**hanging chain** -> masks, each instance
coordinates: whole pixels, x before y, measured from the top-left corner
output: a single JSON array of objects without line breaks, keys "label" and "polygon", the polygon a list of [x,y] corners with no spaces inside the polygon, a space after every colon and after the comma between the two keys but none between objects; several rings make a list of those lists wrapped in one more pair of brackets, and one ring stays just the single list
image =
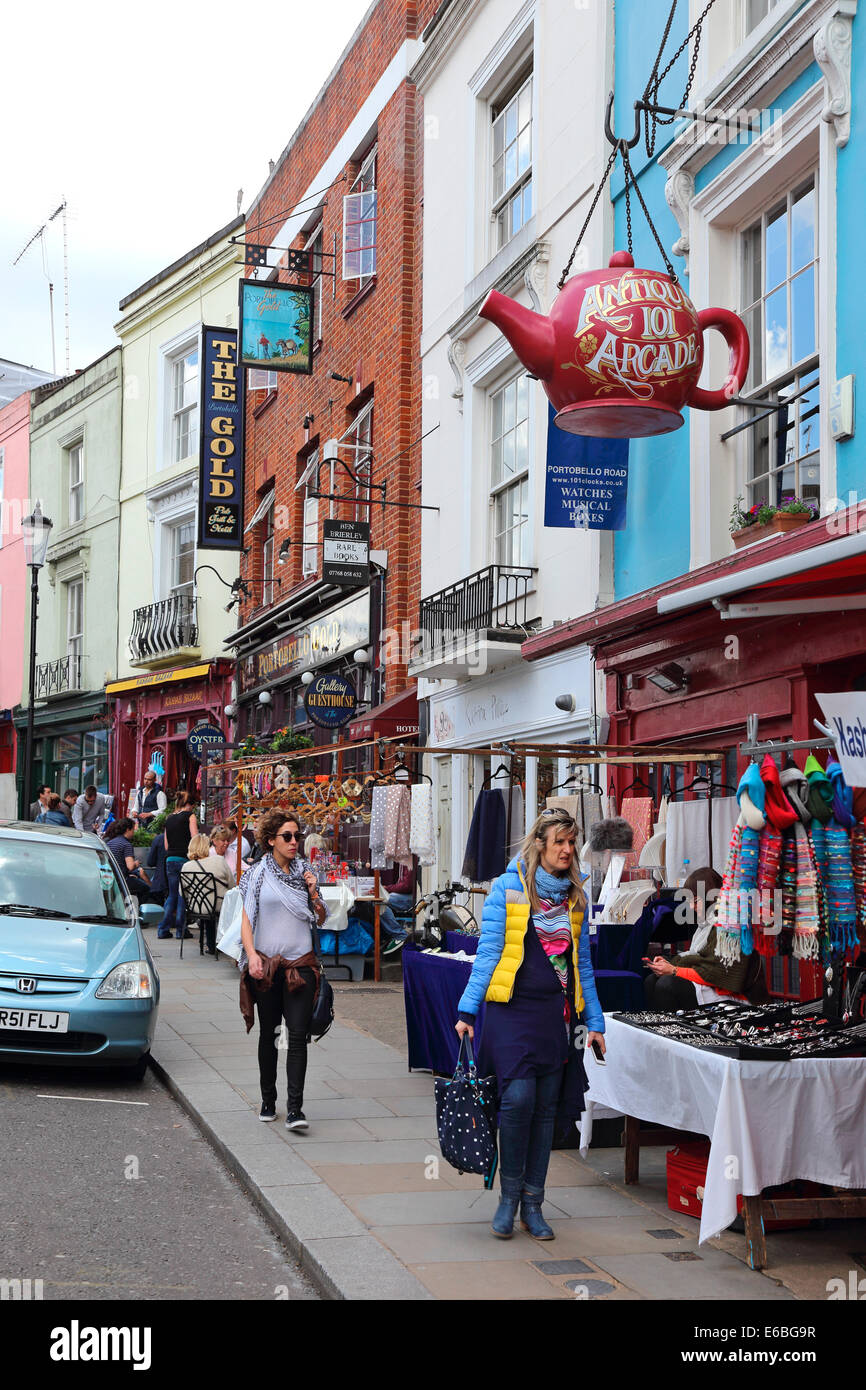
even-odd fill
[{"label": "hanging chain", "polygon": [[628,159],[627,146],[623,150],[623,159],[625,179],[624,187],[625,195],[627,234],[627,246],[630,255],[633,255],[633,238],[631,212],[629,169],[630,168]]},{"label": "hanging chain", "polygon": [[557,288],[561,290],[569,275],[574,259],[613,167],[619,150],[618,143],[613,148],[589,209],[587,215],[568,260],[557,283]]},{"label": "hanging chain", "polygon": [[[674,283],[678,282],[678,277],[668,256],[645,202],[638,183],[634,176],[631,166],[627,147],[623,146],[622,151],[626,189],[631,182],[639,201],[647,222],[663,260],[668,274]],[[631,251],[631,233],[629,224],[629,248]]]},{"label": "hanging chain", "polygon": [[[658,106],[659,87],[694,37],[694,44],[687,81],[679,107],[685,108],[694,82],[702,35],[702,26],[716,0],[710,0],[662,72],[657,71],[670,31],[678,0],[673,0],[667,23],[658,54],[642,99]],[[658,125],[671,125],[678,117],[662,117],[657,113],[644,110],[645,139],[647,154],[651,159],[655,151]]]}]

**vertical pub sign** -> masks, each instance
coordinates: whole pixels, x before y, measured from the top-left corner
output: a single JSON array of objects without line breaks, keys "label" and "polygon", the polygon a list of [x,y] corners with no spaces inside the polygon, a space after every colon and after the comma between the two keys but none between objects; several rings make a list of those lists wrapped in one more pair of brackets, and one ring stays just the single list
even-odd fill
[{"label": "vertical pub sign", "polygon": [[237,330],[202,327],[202,385],[198,549],[242,550],[243,546],[243,512],[244,490],[243,463],[243,373],[238,365]]}]

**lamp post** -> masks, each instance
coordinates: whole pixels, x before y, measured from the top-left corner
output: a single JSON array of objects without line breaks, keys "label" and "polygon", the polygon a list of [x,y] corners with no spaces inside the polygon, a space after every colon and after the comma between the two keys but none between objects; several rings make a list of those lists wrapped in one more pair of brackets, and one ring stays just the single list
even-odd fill
[{"label": "lamp post", "polygon": [[24,788],[24,814],[29,808],[29,797],[32,791],[32,773],[33,751],[36,650],[36,633],[38,602],[38,574],[45,562],[52,522],[42,514],[41,505],[37,502],[32,514],[22,520],[21,527],[24,546],[25,564],[31,571],[31,607],[28,716],[25,751]]}]

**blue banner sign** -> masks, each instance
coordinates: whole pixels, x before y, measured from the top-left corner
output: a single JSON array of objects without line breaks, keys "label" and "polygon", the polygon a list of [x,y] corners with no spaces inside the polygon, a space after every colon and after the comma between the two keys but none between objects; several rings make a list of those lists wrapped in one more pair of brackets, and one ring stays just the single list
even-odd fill
[{"label": "blue banner sign", "polygon": [[237,330],[204,327],[202,331],[201,374],[202,385],[198,549],[242,550],[244,485],[243,466],[243,374],[237,365]]},{"label": "blue banner sign", "polygon": [[628,440],[595,438],[566,433],[554,425],[555,410],[549,405],[548,416],[544,525],[548,527],[599,530],[620,530],[626,527],[628,468]]}]

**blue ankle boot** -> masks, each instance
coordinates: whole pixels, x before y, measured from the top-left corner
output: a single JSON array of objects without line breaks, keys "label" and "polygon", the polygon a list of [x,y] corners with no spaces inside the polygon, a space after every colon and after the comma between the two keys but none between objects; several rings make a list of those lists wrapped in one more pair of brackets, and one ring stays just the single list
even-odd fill
[{"label": "blue ankle boot", "polygon": [[501,1191],[499,1204],[491,1225],[492,1232],[498,1237],[504,1239],[511,1238],[513,1231],[513,1226],[520,1200],[519,1194],[512,1196]]},{"label": "blue ankle boot", "polygon": [[541,1208],[544,1197],[544,1191],[534,1193],[524,1190],[521,1200],[521,1226],[534,1238],[540,1240],[551,1240],[555,1238],[555,1233],[543,1218]]}]

